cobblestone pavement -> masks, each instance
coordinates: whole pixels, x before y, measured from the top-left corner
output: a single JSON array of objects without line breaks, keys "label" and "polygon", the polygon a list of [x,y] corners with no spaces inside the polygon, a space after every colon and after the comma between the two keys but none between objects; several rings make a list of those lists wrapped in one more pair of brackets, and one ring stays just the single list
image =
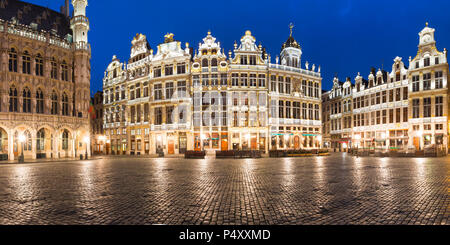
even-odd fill
[{"label": "cobblestone pavement", "polygon": [[357,158],[340,154],[334,154],[328,157],[242,160],[225,160],[213,159],[199,160],[124,158],[66,162],[33,163],[21,165],[0,165],[0,224],[224,224],[228,225],[241,224],[255,225],[280,224],[450,224],[450,158]]}]

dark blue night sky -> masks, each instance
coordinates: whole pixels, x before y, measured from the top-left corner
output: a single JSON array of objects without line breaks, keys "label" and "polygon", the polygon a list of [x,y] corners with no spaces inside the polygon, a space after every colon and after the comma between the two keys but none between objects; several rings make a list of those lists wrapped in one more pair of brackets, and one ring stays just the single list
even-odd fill
[{"label": "dark blue night sky", "polygon": [[[401,56],[406,64],[409,56],[415,56],[417,52],[418,34],[428,21],[431,27],[436,29],[437,50],[450,49],[450,0],[410,0],[406,1],[386,0],[371,1],[361,0],[326,0],[270,1],[264,0],[196,1],[100,0],[89,0],[87,14],[91,24],[89,37],[92,47],[92,60],[91,89],[93,93],[102,88],[102,79],[106,68],[114,54],[122,61],[128,61],[132,40],[136,33],[142,33],[146,35],[152,48],[156,51],[156,46],[162,42],[166,33],[171,32],[175,34],[175,39],[184,43],[189,42],[191,47],[198,48],[198,44],[210,29],[227,53],[247,30],[251,30],[258,43],[261,41],[271,55],[274,63],[282,44],[289,36],[289,23],[293,22],[295,26],[293,35],[303,48],[302,67],[305,61],[322,66],[323,89],[330,89],[335,72],[342,81],[349,76],[353,79],[359,71],[363,77],[367,78],[371,67],[380,68],[383,63],[386,70],[390,71],[395,56]],[[56,10],[64,4],[64,0],[24,0]]]}]

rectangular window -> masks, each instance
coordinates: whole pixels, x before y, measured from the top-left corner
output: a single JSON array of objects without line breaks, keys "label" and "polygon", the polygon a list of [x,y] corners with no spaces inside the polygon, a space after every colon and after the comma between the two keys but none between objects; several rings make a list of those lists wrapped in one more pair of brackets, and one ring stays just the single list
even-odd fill
[{"label": "rectangular window", "polygon": [[387,112],[388,111],[384,110],[382,112],[382,123],[385,124],[387,123]]},{"label": "rectangular window", "polygon": [[424,117],[426,118],[431,117],[431,98],[424,98],[423,103],[425,104],[423,105],[424,111]]},{"label": "rectangular window", "polygon": [[239,86],[239,77],[237,73],[233,73],[232,76],[232,86]]},{"label": "rectangular window", "polygon": [[248,78],[247,74],[240,74],[241,86],[246,87],[248,86]]},{"label": "rectangular window", "polygon": [[211,74],[211,86],[217,86],[219,85],[218,74]]},{"label": "rectangular window", "polygon": [[250,74],[250,86],[255,87],[256,87],[257,83],[257,81],[256,74]]},{"label": "rectangular window", "polygon": [[443,88],[443,72],[441,71],[439,71],[435,73],[435,87],[436,89],[440,89]]},{"label": "rectangular window", "polygon": [[199,75],[193,75],[193,86],[195,87],[199,87],[200,85],[200,79]]},{"label": "rectangular window", "polygon": [[165,91],[166,91],[165,95],[165,99],[172,99],[172,97],[174,93],[174,84],[173,82],[169,82],[165,84]]},{"label": "rectangular window", "polygon": [[412,78],[412,91],[415,92],[419,91],[420,89],[420,79],[418,75],[414,76]]},{"label": "rectangular window", "polygon": [[165,68],[165,76],[173,75],[173,65],[166,65]]},{"label": "rectangular window", "polygon": [[387,93],[388,92],[384,91],[382,93],[382,103],[386,103],[387,101],[387,97],[386,99]]},{"label": "rectangular window", "polygon": [[394,100],[394,90],[389,90],[389,102],[393,102]]},{"label": "rectangular window", "polygon": [[278,92],[280,93],[284,93],[284,78],[281,76],[279,76],[278,79]]},{"label": "rectangular window", "polygon": [[400,101],[401,99],[401,89],[399,88],[397,88],[395,92],[396,92],[396,101]]},{"label": "rectangular window", "polygon": [[401,109],[400,108],[396,108],[396,123],[400,123],[401,121]]},{"label": "rectangular window", "polygon": [[221,73],[220,76],[220,85],[223,86],[227,86],[227,74],[225,73]]},{"label": "rectangular window", "polygon": [[430,90],[431,88],[431,73],[427,73],[423,75],[423,90]]},{"label": "rectangular window", "polygon": [[289,118],[290,120],[291,116],[291,103],[290,101],[286,101],[285,105],[286,107],[286,118]]},{"label": "rectangular window", "polygon": [[439,96],[435,98],[435,116],[438,117],[442,117],[443,115],[443,97],[441,96]]},{"label": "rectangular window", "polygon": [[186,67],[185,63],[179,63],[181,64],[177,64],[177,74],[185,74],[186,72]]},{"label": "rectangular window", "polygon": [[154,77],[161,77],[161,67],[155,67],[154,70]]},{"label": "rectangular window", "polygon": [[209,75],[207,74],[203,74],[202,77],[202,86],[207,86],[211,85],[209,83]]},{"label": "rectangular window", "polygon": [[430,66],[430,58],[428,57],[429,58],[425,58],[424,61],[424,67]]},{"label": "rectangular window", "polygon": [[155,119],[155,123],[153,124],[157,125],[161,125],[162,123],[162,108],[160,107],[154,109],[155,111],[154,110]]},{"label": "rectangular window", "polygon": [[420,116],[420,99],[413,99],[413,118],[419,118]]},{"label": "rectangular window", "polygon": [[266,79],[264,74],[259,74],[258,77],[258,86],[261,87],[266,87]]},{"label": "rectangular window", "polygon": [[408,107],[404,107],[403,110],[403,122],[408,122]]},{"label": "rectangular window", "polygon": [[272,92],[276,92],[277,87],[276,84],[276,76],[272,75],[271,74],[270,81],[270,88]]},{"label": "rectangular window", "polygon": [[154,87],[154,100],[162,100],[162,84],[155,84]]},{"label": "rectangular window", "polygon": [[279,101],[279,118],[284,118],[284,103],[283,101]]},{"label": "rectangular window", "polygon": [[166,124],[173,124],[173,118],[174,114],[173,116],[174,107],[173,106],[169,106],[167,107],[166,108]]}]

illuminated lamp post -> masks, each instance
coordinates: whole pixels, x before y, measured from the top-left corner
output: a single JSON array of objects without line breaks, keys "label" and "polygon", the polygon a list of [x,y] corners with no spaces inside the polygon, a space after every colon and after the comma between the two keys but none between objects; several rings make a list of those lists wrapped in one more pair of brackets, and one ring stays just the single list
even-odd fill
[{"label": "illuminated lamp post", "polygon": [[89,136],[85,136],[84,139],[84,141],[86,145],[85,159],[87,160],[88,158],[88,150]]},{"label": "illuminated lamp post", "polygon": [[321,149],[322,139],[322,135],[318,135],[317,138],[317,139],[319,143],[319,151]]}]

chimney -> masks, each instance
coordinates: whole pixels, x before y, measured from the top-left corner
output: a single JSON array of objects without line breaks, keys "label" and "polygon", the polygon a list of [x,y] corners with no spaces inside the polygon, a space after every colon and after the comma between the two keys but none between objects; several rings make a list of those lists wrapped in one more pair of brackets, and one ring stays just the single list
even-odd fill
[{"label": "chimney", "polygon": [[65,6],[64,8],[66,17],[70,17],[70,13],[69,10],[70,12],[70,7],[69,0],[66,0],[65,2]]}]

